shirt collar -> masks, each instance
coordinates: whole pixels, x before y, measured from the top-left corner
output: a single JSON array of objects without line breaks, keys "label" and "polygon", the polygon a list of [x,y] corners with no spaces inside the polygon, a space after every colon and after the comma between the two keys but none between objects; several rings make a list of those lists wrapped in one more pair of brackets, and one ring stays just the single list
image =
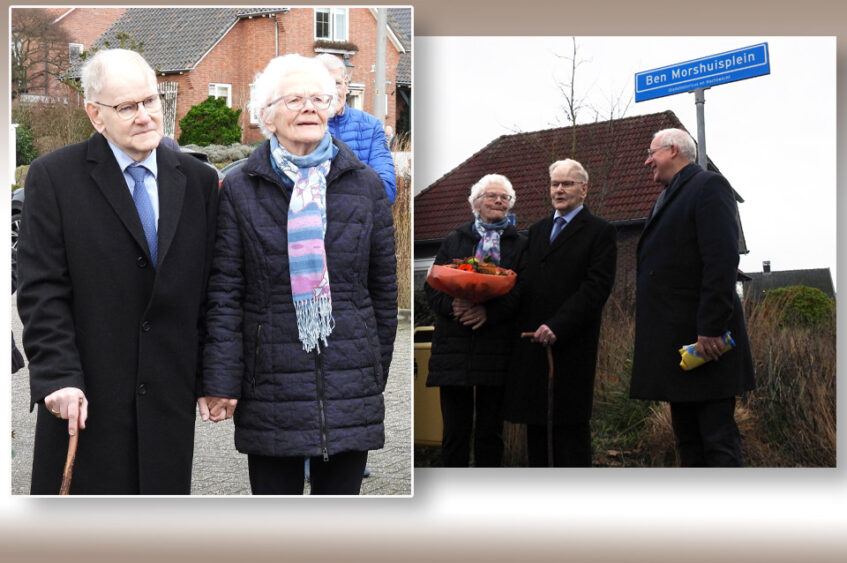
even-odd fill
[{"label": "shirt collar", "polygon": [[[110,141],[107,140],[109,146],[113,153],[122,172],[126,173],[126,168],[136,163],[135,161],[114,144]],[[148,157],[137,164],[142,165],[153,174],[155,179],[157,176],[156,149],[153,149]]]},{"label": "shirt collar", "polygon": [[558,217],[562,217],[565,219],[566,223],[570,223],[573,219],[583,208],[585,204],[582,204],[565,215],[561,215],[558,210],[555,211],[553,217],[554,221]]}]

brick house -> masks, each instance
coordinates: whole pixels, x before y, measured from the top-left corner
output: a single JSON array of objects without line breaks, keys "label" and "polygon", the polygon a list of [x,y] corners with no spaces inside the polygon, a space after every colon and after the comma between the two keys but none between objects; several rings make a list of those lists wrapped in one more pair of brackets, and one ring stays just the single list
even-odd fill
[{"label": "brick house", "polygon": [[[517,228],[524,231],[532,224],[553,212],[549,199],[549,165],[558,159],[572,158],[582,163],[589,175],[589,188],[586,203],[592,212],[615,225],[618,235],[618,265],[614,292],[629,302],[634,298],[636,245],[648,214],[663,186],[654,183],[644,164],[652,136],[657,130],[673,127],[685,129],[672,111],[588,124],[501,136],[420,192],[414,199],[415,288],[421,288],[428,268],[445,237],[472,217],[467,199],[471,186],[485,174],[496,173],[505,175],[513,184],[517,197],[513,211]],[[740,231],[739,252],[747,253],[743,232]],[[710,160],[708,168],[718,171]],[[736,191],[736,201],[743,201]]]},{"label": "brick house", "polygon": [[[165,96],[165,131],[168,136],[179,137],[179,121],[190,109],[210,95],[226,98],[228,106],[242,109],[241,123],[244,143],[251,143],[262,139],[255,116],[251,116],[247,108],[252,81],[272,57],[288,53],[312,56],[321,52],[330,52],[344,58],[352,74],[348,104],[372,114],[374,105],[374,69],[376,54],[377,13],[375,9],[338,7],[326,8],[193,8],[134,8],[114,10],[83,8],[68,11],[55,22],[65,27],[82,48],[101,47],[108,41],[111,47],[120,46],[116,34],[124,34],[143,45],[141,51],[159,77],[160,90]],[[384,122],[400,131],[408,131],[411,93],[411,8],[392,8],[388,12],[385,47],[387,111]],[[98,14],[97,39],[91,40],[96,28],[85,29],[87,16]]]}]

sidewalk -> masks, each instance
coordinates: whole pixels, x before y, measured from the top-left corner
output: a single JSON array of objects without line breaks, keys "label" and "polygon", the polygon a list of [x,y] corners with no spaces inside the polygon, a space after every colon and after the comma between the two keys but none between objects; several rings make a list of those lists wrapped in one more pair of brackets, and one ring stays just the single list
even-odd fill
[{"label": "sidewalk", "polygon": [[[367,465],[372,474],[362,482],[361,495],[408,495],[412,494],[411,373],[411,320],[408,311],[401,311],[390,374],[385,392],[386,414],[386,443],[383,449],[370,452]],[[234,449],[232,420],[219,423],[203,423],[198,416],[196,426],[192,486],[191,495],[250,495],[247,467],[247,458]],[[25,495],[29,493],[31,473],[34,430],[36,415],[29,412],[29,371],[24,368],[11,376],[12,417],[11,426],[13,431],[11,468],[12,474],[12,495]],[[15,340],[20,348],[22,327],[13,295],[11,302],[11,322]]]}]

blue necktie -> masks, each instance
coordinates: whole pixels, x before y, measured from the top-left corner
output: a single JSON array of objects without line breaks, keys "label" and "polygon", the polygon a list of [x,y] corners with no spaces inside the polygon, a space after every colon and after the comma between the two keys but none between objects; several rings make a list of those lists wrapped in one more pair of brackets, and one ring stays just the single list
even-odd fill
[{"label": "blue necktie", "polygon": [[551,232],[550,239],[551,244],[556,238],[564,227],[566,223],[566,220],[560,216],[555,218],[553,228]]},{"label": "blue necktie", "polygon": [[157,230],[155,216],[152,204],[146,189],[144,181],[147,171],[145,167],[137,165],[132,165],[125,170],[131,175],[135,182],[133,190],[133,198],[147,241],[154,269],[157,262]]}]

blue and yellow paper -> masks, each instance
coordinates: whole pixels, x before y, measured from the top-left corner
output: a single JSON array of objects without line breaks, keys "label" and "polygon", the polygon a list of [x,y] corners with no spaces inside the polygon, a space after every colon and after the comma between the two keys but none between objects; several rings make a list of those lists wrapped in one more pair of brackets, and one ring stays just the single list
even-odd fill
[{"label": "blue and yellow paper", "polygon": [[[708,361],[696,350],[696,342],[682,347],[679,351],[681,358],[680,366],[683,370],[688,371],[696,368],[702,365]],[[735,343],[728,330],[722,337],[724,345],[721,355],[735,348]]]}]

